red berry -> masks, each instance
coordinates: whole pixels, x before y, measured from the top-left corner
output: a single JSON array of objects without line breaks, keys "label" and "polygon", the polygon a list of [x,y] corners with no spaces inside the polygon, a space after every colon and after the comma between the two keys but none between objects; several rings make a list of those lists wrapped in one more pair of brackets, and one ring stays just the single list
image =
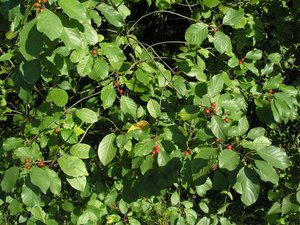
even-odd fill
[{"label": "red berry", "polygon": [[154,145],[154,150],[158,153],[160,151],[160,147],[156,145],[155,147]]},{"label": "red berry", "polygon": [[93,49],[91,53],[93,53],[91,54],[95,56],[97,54],[97,50],[95,49]]},{"label": "red berry", "polygon": [[227,123],[229,122],[229,119],[227,117],[223,120]]},{"label": "red berry", "polygon": [[211,113],[216,113],[217,111],[217,107],[212,107],[211,111],[213,112]]},{"label": "red berry", "polygon": [[57,128],[53,131],[56,133],[59,133],[59,128]]},{"label": "red berry", "polygon": [[45,2],[46,4],[48,0],[41,0],[41,2],[45,4]]},{"label": "red berry", "polygon": [[228,144],[227,147],[228,150],[231,150],[232,149],[232,145]]},{"label": "red berry", "polygon": [[215,28],[212,30],[214,34],[217,32],[218,32],[218,28]]},{"label": "red berry", "polygon": [[33,4],[34,9],[35,8],[39,8],[40,7],[40,3],[36,2]]},{"label": "red berry", "polygon": [[152,154],[153,156],[158,153],[157,152],[156,150],[152,150]]},{"label": "red berry", "polygon": [[216,107],[216,103],[214,102],[212,102],[211,105],[212,107]]},{"label": "red berry", "polygon": [[191,151],[190,150],[186,150],[185,149],[184,154],[187,156],[191,155]]},{"label": "red berry", "polygon": [[268,93],[273,94],[273,90],[271,88],[268,92]]},{"label": "red berry", "polygon": [[205,108],[204,110],[204,114],[207,116],[211,115],[210,114],[210,109],[209,108]]},{"label": "red berry", "polygon": [[218,138],[216,139],[215,140],[216,143],[220,143],[221,140]]},{"label": "red berry", "polygon": [[26,158],[25,161],[25,163],[29,163],[30,161],[30,159]]},{"label": "red berry", "polygon": [[44,162],[42,161],[40,162],[39,163],[39,167],[44,167]]},{"label": "red berry", "polygon": [[120,96],[121,95],[123,94],[123,90],[121,88],[119,91]]},{"label": "red berry", "polygon": [[119,84],[117,80],[114,84],[114,87],[117,87]]},{"label": "red berry", "polygon": [[28,164],[27,169],[30,170],[31,168],[30,164],[29,166]]},{"label": "red berry", "polygon": [[217,168],[218,167],[214,164],[212,164],[211,168],[214,172]]}]

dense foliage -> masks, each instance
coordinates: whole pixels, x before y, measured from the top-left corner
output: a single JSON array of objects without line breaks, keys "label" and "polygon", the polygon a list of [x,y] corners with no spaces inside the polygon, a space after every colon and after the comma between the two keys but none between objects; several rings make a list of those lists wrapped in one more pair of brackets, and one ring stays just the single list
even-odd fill
[{"label": "dense foliage", "polygon": [[155,0],[107,0],[0,0],[0,41],[0,135],[0,224],[119,224],[190,224],[204,225],[215,224],[300,224],[300,166],[299,74],[300,66],[299,57],[300,35],[298,31],[300,8],[298,0]]}]

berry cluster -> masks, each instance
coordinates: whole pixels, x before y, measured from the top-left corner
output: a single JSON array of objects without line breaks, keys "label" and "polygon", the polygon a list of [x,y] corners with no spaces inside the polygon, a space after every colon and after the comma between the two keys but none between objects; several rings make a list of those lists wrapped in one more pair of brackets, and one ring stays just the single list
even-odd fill
[{"label": "berry cluster", "polygon": [[29,158],[26,158],[25,161],[25,166],[23,167],[26,167],[29,171],[31,169],[32,165],[35,166],[37,165],[42,168],[42,167],[46,166],[45,165],[44,161],[39,161],[38,163],[36,162],[31,162]]},{"label": "berry cluster", "polygon": [[160,151],[160,147],[156,145],[155,145],[152,151],[152,155],[154,156],[155,155]]},{"label": "berry cluster", "polygon": [[124,92],[123,89],[122,90],[118,81],[115,81],[114,86],[118,91],[121,96]]},{"label": "berry cluster", "polygon": [[217,109],[216,102],[212,102],[211,105],[211,107],[210,108],[206,107],[204,110],[204,114],[207,116],[214,115],[217,111]]},{"label": "berry cluster", "polygon": [[40,13],[45,9],[45,5],[43,4],[45,4],[49,1],[47,0],[36,0],[36,1],[33,5],[34,8],[39,9],[39,13]]}]

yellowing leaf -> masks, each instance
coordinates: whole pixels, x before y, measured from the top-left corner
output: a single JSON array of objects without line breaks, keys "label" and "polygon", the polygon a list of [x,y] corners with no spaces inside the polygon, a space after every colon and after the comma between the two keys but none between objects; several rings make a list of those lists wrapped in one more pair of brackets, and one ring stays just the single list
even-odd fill
[{"label": "yellowing leaf", "polygon": [[147,131],[149,129],[150,125],[147,121],[143,120],[141,121],[140,121],[132,125],[128,130],[128,132],[132,131],[133,130],[140,129],[144,131]]}]

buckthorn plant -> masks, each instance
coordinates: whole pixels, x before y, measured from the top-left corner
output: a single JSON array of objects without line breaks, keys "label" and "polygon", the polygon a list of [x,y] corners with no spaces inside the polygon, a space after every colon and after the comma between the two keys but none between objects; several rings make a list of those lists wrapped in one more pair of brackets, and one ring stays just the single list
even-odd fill
[{"label": "buckthorn plant", "polygon": [[106,1],[84,0],[0,0],[0,31],[0,224],[93,225],[111,224],[150,225],[207,225],[300,224],[300,160],[299,153],[300,121],[299,117],[300,51],[299,21],[300,3],[296,0],[251,0],[247,1],[219,0],[133,0],[112,0]]}]

